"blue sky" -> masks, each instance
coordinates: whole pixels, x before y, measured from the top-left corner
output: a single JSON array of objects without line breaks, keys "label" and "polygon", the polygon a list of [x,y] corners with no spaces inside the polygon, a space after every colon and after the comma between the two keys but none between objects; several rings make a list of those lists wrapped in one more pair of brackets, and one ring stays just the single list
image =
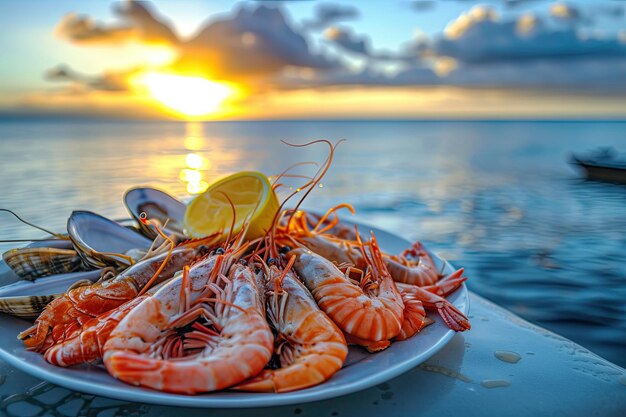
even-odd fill
[{"label": "blue sky", "polygon": [[[309,1],[262,2],[206,1],[158,1],[145,5],[158,21],[173,31],[176,40],[166,45],[176,57],[170,62],[155,51],[154,42],[144,36],[96,38],[92,32],[86,41],[76,27],[88,21],[100,32],[135,25],[142,31],[141,23],[126,21],[113,10],[125,2],[31,0],[27,2],[8,1],[0,3],[0,50],[6,58],[0,69],[0,91],[4,97],[0,102],[4,109],[38,106],[42,98],[30,99],[38,94],[47,94],[59,98],[69,84],[75,97],[78,91],[100,94],[104,101],[121,98],[121,94],[105,96],[104,91],[123,90],[117,78],[126,80],[132,72],[149,65],[179,71],[181,55],[206,67],[206,56],[233,61],[221,68],[204,68],[205,76],[245,85],[249,102],[270,90],[307,90],[329,88],[355,88],[383,91],[375,97],[394,97],[394,105],[402,103],[401,90],[426,88],[424,95],[461,90],[465,101],[477,89],[511,91],[511,96],[532,95],[549,89],[551,97],[577,95],[577,106],[582,106],[584,96],[589,98],[590,106],[598,106],[604,101],[608,113],[620,107],[626,94],[626,2],[617,0],[556,2],[539,0],[453,1],[351,1],[331,2]],[[255,62],[253,58],[239,56],[225,46],[203,45],[204,50],[190,54],[189,41],[220,19],[227,22],[226,32],[230,36],[242,27],[258,41],[251,48],[251,56],[260,45],[271,50],[275,56]],[[270,14],[254,13],[259,8],[275,9],[285,21],[285,38],[293,37],[293,44],[271,42],[272,32],[259,27]],[[269,65],[267,70],[258,74],[228,75],[243,59],[251,67]],[[306,25],[322,15],[321,10],[344,12],[312,31]],[[116,72],[115,88],[105,74]],[[241,7],[250,11],[245,17],[236,15]],[[522,34],[524,24],[531,29]],[[213,44],[220,38],[210,37]],[[309,70],[297,72],[294,67]],[[63,107],[68,101],[57,101]]]}]

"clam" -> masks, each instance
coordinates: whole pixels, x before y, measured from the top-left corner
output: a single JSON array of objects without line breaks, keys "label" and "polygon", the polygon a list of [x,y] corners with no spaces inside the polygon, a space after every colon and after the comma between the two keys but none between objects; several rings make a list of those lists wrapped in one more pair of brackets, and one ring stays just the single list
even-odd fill
[{"label": "clam", "polygon": [[78,253],[73,254],[68,251],[75,251],[69,238],[64,239],[54,238],[31,242],[27,248],[14,249],[3,253],[3,258],[8,266],[12,269],[14,273],[9,275],[3,274],[2,268],[0,268],[0,284],[6,284],[20,279],[32,279],[53,274],[72,272],[79,269],[82,262],[78,259],[79,267],[74,269],[74,259],[72,255],[78,256]]},{"label": "clam", "polygon": [[29,248],[40,247],[54,248],[67,249],[74,249],[71,241],[67,236],[64,238],[54,238],[34,241],[28,245]]},{"label": "clam", "polygon": [[[101,268],[109,266],[117,268],[126,268],[136,261],[137,254],[149,249],[152,244],[151,240],[116,222],[89,211],[74,211],[69,218],[67,225],[68,233],[74,247],[85,264],[95,268]],[[135,258],[131,255],[135,253]]]},{"label": "clam", "polygon": [[142,212],[146,214],[147,218],[158,221],[160,225],[164,225],[163,230],[165,234],[176,237],[180,240],[185,238],[183,227],[183,219],[186,209],[186,205],[175,198],[164,192],[154,188],[146,187],[139,187],[128,190],[124,196],[124,203],[131,216],[137,220],[141,229],[143,234],[154,240],[157,236],[153,228],[141,222],[140,216]]},{"label": "clam", "polygon": [[93,270],[91,271],[56,275],[31,281],[23,280],[0,288],[0,312],[27,319],[34,319],[40,314],[48,303],[62,295],[69,289],[84,285],[89,285],[100,277],[100,270]]},{"label": "clam", "polygon": [[4,253],[2,257],[9,267],[20,277],[26,279],[33,279],[50,275],[74,272],[82,269],[82,261],[76,250],[51,247],[29,247],[25,248],[13,249]]}]

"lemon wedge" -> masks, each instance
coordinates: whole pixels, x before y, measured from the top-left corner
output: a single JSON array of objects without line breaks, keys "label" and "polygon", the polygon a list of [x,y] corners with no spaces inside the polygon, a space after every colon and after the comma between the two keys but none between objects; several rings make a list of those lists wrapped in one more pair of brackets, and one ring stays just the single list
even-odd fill
[{"label": "lemon wedge", "polygon": [[268,179],[264,174],[257,172],[240,172],[222,179],[212,184],[204,193],[197,196],[187,207],[183,221],[183,226],[187,235],[193,238],[205,237],[220,231],[224,240],[228,235],[233,221],[233,210],[228,200],[232,201],[235,208],[235,222],[233,230],[233,235],[240,231],[245,221],[250,220],[250,225],[246,235],[246,239],[252,239],[262,236],[268,231],[279,208],[278,199]]}]

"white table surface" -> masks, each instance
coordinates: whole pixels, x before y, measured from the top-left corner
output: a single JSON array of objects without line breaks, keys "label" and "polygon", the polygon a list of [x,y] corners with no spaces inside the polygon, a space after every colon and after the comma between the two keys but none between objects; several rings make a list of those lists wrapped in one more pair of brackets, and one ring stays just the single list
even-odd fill
[{"label": "white table surface", "polygon": [[[551,332],[531,324],[475,294],[471,294],[471,312],[472,330],[455,336],[445,348],[422,365],[388,382],[367,390],[339,398],[295,406],[241,410],[213,409],[209,410],[156,406],[125,402],[73,392],[39,380],[14,369],[4,363],[0,364],[0,416],[52,415],[121,416],[283,416],[444,416],[626,416],[626,370],[599,357],[580,346]],[[496,358],[495,353],[500,351],[516,353],[521,358],[516,364]]]}]

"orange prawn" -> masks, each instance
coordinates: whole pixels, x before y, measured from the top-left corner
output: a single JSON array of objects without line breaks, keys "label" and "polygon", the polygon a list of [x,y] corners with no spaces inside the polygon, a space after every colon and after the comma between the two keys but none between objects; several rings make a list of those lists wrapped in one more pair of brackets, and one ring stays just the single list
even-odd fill
[{"label": "orange prawn", "polygon": [[170,281],[153,296],[146,299],[123,319],[111,334],[104,348],[103,361],[109,373],[122,381],[168,392],[190,394],[222,389],[239,383],[259,373],[271,358],[273,347],[273,335],[265,319],[265,313],[257,277],[249,266],[238,263],[229,268],[222,255],[218,255],[213,274],[190,278],[189,269],[185,268],[182,277]]},{"label": "orange prawn", "polygon": [[[390,340],[399,334],[402,328],[404,305],[398,289],[386,270],[373,234],[370,247],[375,248],[368,255],[361,241],[362,256],[367,260],[368,271],[360,271],[348,266],[345,273],[327,259],[305,248],[295,248],[287,254],[296,256],[294,267],[312,293],[320,308],[346,333],[348,341],[365,346],[370,350],[380,350],[390,346]],[[360,279],[356,282],[349,277],[354,270],[361,274]]]},{"label": "orange prawn", "polygon": [[311,294],[296,276],[291,267],[295,259],[294,256],[283,270],[273,264],[265,271],[268,278],[266,293],[266,301],[267,313],[271,326],[277,334],[275,342],[275,353],[279,367],[275,369],[266,369],[256,376],[235,387],[238,390],[262,392],[286,392],[314,386],[327,380],[341,368],[347,356],[348,348],[342,332],[317,305]]}]

